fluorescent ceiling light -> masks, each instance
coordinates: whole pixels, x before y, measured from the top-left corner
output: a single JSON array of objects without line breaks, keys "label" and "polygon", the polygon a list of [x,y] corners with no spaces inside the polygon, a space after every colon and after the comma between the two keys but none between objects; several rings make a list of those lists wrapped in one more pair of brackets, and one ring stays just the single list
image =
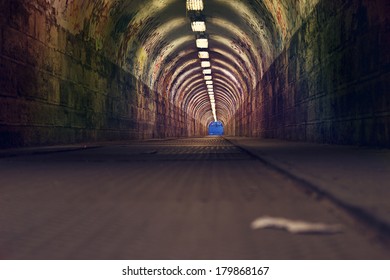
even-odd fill
[{"label": "fluorescent ceiling light", "polygon": [[202,11],[204,9],[203,0],[187,0],[186,2],[186,6],[188,11]]},{"label": "fluorescent ceiling light", "polygon": [[213,89],[213,85],[207,85],[208,90],[209,89]]},{"label": "fluorescent ceiling light", "polygon": [[199,48],[208,48],[208,39],[206,38],[198,38],[200,39],[196,39],[196,46]]},{"label": "fluorescent ceiling light", "polygon": [[212,80],[212,76],[210,75],[205,75],[204,78],[207,82],[207,80]]},{"label": "fluorescent ceiling light", "polygon": [[204,69],[203,72],[204,75],[209,74],[211,74],[211,69],[207,68],[209,69]]},{"label": "fluorescent ceiling light", "polygon": [[209,68],[211,65],[209,61],[201,61],[201,67],[204,68]]},{"label": "fluorescent ceiling light", "polygon": [[194,21],[192,22],[191,23],[191,27],[194,33],[195,32],[205,32],[206,30],[206,26],[204,21]]},{"label": "fluorescent ceiling light", "polygon": [[213,81],[206,81],[206,85],[212,85],[213,83]]},{"label": "fluorescent ceiling light", "polygon": [[200,59],[208,59],[209,57],[209,53],[206,51],[199,51],[198,55]]}]

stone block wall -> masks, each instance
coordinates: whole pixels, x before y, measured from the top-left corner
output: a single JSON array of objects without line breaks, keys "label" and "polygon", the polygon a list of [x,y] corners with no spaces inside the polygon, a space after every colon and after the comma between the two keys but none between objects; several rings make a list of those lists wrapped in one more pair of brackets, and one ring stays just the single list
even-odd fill
[{"label": "stone block wall", "polygon": [[73,34],[57,23],[47,3],[42,1],[0,0],[0,148],[10,147],[82,142],[158,137],[174,137],[190,135],[195,132],[196,121],[188,119],[184,112],[151,90],[129,73],[124,71],[100,52],[94,42],[84,38],[82,33]]},{"label": "stone block wall", "polygon": [[227,128],[229,134],[275,138],[298,141],[307,141],[324,143],[381,146],[390,147],[390,35],[389,2],[381,0],[365,1],[328,1],[322,0],[306,21],[294,35],[286,48],[276,59],[264,75],[256,88],[248,94],[248,98],[237,112]]}]

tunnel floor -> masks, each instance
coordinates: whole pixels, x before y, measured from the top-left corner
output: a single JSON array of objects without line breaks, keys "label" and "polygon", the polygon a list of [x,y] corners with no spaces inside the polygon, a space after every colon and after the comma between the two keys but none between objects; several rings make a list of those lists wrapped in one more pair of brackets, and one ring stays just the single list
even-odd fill
[{"label": "tunnel floor", "polygon": [[[296,182],[271,168],[240,148],[221,137],[143,141],[102,146],[93,148],[18,155],[0,158],[0,259],[389,259],[390,251],[378,239],[374,230],[369,229],[347,213],[327,201],[306,193]],[[303,234],[292,233],[284,228],[253,229],[251,225],[254,220],[265,216],[342,226],[340,230],[332,233],[310,232]]]}]

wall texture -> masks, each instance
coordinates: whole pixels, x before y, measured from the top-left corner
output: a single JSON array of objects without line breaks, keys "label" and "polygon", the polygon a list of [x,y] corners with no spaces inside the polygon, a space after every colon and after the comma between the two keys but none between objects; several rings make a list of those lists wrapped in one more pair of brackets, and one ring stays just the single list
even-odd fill
[{"label": "wall texture", "polygon": [[257,87],[251,92],[245,102],[230,121],[227,129],[229,134],[266,137],[292,140],[339,144],[390,146],[390,21],[389,17],[390,1],[320,1],[312,13],[292,38],[284,50],[265,73]]},{"label": "wall texture", "polygon": [[[84,1],[46,0],[0,0],[0,147],[9,147],[97,141],[204,135],[211,116],[210,107],[192,31],[185,12],[185,2],[180,0],[106,0]],[[210,49],[216,93],[217,109],[228,134],[341,144],[390,146],[390,54],[390,5],[388,0],[262,0],[222,1],[208,0],[206,13],[208,27],[210,31]]]},{"label": "wall texture", "polygon": [[[0,147],[7,147],[112,140],[159,137],[191,136],[195,131],[196,121],[188,118],[186,113],[156,92],[151,90],[143,83],[108,59],[100,50],[93,40],[87,39],[82,32],[75,34],[58,24],[49,5],[44,1],[1,0],[0,5],[0,132]],[[206,130],[199,126],[198,133]]]}]

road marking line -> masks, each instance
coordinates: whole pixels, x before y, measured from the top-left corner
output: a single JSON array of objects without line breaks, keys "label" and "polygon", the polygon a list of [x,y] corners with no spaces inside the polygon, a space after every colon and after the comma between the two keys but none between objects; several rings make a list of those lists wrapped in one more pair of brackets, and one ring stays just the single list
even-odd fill
[{"label": "road marking line", "polygon": [[283,218],[265,216],[256,219],[251,223],[251,227],[253,230],[260,229],[264,229],[269,228],[286,230],[287,231],[294,234],[306,234],[310,233],[315,234],[332,234],[341,233],[342,229],[341,225],[334,224],[314,223],[297,220],[291,220]]}]

